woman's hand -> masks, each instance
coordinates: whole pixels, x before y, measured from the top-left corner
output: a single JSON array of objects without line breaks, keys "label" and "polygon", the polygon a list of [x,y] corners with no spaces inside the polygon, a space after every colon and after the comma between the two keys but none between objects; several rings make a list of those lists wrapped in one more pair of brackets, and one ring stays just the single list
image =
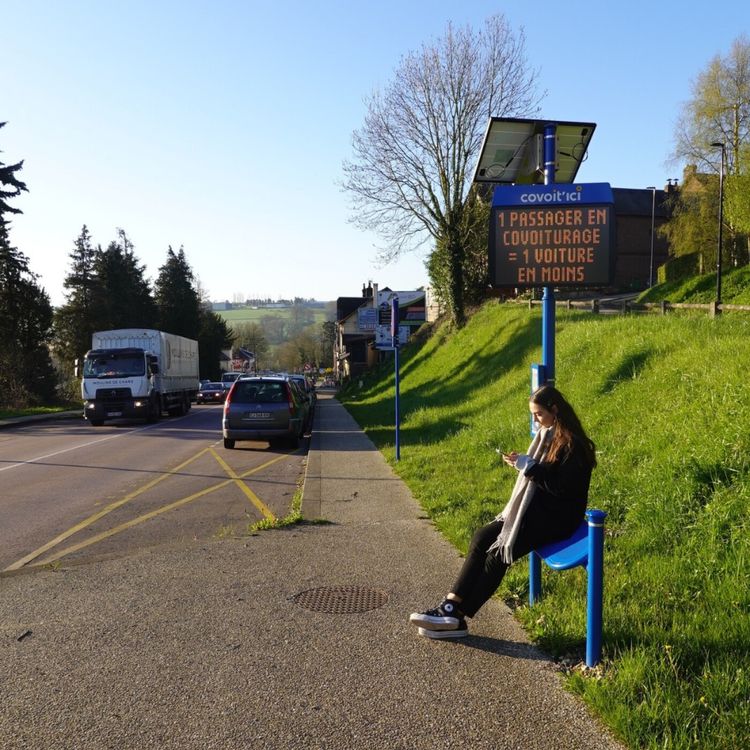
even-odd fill
[{"label": "woman's hand", "polygon": [[516,461],[519,455],[517,452],[513,451],[509,453],[503,453],[502,456],[503,460],[507,465],[515,467]]}]

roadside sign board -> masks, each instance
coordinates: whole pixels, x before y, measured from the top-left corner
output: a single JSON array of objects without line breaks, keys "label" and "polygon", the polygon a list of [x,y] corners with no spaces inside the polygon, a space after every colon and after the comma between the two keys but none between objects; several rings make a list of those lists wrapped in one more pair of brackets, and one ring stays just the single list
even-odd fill
[{"label": "roadside sign board", "polygon": [[358,322],[358,329],[362,331],[366,330],[371,331],[375,330],[378,323],[378,311],[373,307],[362,307],[357,310]]},{"label": "roadside sign board", "polygon": [[489,236],[489,268],[491,286],[498,287],[558,286],[563,287],[606,286],[612,282],[614,266],[615,222],[613,194],[609,183],[570,184],[559,183],[546,185],[499,185],[494,189]]},{"label": "roadside sign board", "polygon": [[391,308],[390,333],[392,338],[396,339],[398,335],[399,323],[399,304],[398,297],[394,296],[391,300]]},{"label": "roadside sign board", "polygon": [[395,335],[400,345],[406,344],[412,331],[422,325],[425,321],[425,290],[397,291],[386,290],[377,292],[377,324],[375,328],[375,342],[376,348],[386,350],[392,349],[393,339]]}]

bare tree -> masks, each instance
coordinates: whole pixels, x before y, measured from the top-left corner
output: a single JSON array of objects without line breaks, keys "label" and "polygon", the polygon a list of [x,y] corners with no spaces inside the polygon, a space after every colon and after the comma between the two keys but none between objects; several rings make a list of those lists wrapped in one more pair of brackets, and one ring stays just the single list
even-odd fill
[{"label": "bare tree", "polygon": [[466,234],[472,224],[466,220],[467,208],[479,198],[471,180],[489,116],[531,116],[537,113],[541,97],[536,90],[537,72],[526,65],[524,29],[515,34],[503,14],[490,17],[479,31],[448,25],[444,36],[403,57],[388,87],[370,96],[363,126],[353,133],[354,159],[345,162],[343,188],[353,195],[353,222],[362,229],[375,231],[385,240],[380,259],[387,262],[430,241],[444,243],[450,262],[450,299],[446,300],[457,324],[464,322],[463,269]]}]

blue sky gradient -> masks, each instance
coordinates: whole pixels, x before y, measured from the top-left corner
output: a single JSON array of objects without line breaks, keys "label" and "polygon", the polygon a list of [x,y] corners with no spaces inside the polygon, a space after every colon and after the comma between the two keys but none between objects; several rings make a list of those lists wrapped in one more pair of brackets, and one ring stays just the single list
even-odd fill
[{"label": "blue sky gradient", "polygon": [[668,178],[681,178],[682,165],[668,165],[675,122],[694,80],[714,56],[727,54],[735,37],[750,33],[750,3],[728,0],[699,5],[677,2],[586,3],[384,0],[370,6],[341,1],[276,3],[231,0],[106,3],[80,0],[0,0],[3,53],[0,80],[0,148],[5,164],[24,159],[22,176],[30,191],[12,202],[25,213],[12,220],[10,242],[26,254],[55,305],[64,302],[63,282],[75,238],[86,223],[96,243],[106,247],[120,227],[126,230],[151,279],[165,260],[168,246],[184,247],[188,260],[210,299],[305,296],[325,300],[358,294],[367,280],[396,289],[410,289],[428,283],[423,263],[429,247],[382,268],[375,263],[379,238],[360,231],[349,222],[351,203],[339,187],[342,161],[351,157],[351,133],[363,123],[366,97],[389,82],[401,56],[442,35],[448,22],[478,26],[491,14],[502,11],[515,29],[525,28],[529,63],[539,70],[540,89],[548,91],[541,110],[546,119],[594,121],[598,126],[577,179],[583,182],[609,182],[615,187],[663,186]]}]

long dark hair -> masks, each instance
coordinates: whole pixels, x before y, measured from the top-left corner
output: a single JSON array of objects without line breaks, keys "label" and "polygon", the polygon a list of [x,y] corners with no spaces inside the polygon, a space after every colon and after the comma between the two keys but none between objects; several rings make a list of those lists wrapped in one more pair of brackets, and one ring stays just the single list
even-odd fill
[{"label": "long dark hair", "polygon": [[553,461],[562,455],[572,452],[574,440],[578,440],[583,449],[586,461],[592,468],[596,466],[595,444],[587,435],[573,408],[559,391],[552,386],[546,385],[537,389],[530,397],[530,402],[538,405],[549,411],[555,413],[556,421],[553,438],[547,456],[548,460]]}]

